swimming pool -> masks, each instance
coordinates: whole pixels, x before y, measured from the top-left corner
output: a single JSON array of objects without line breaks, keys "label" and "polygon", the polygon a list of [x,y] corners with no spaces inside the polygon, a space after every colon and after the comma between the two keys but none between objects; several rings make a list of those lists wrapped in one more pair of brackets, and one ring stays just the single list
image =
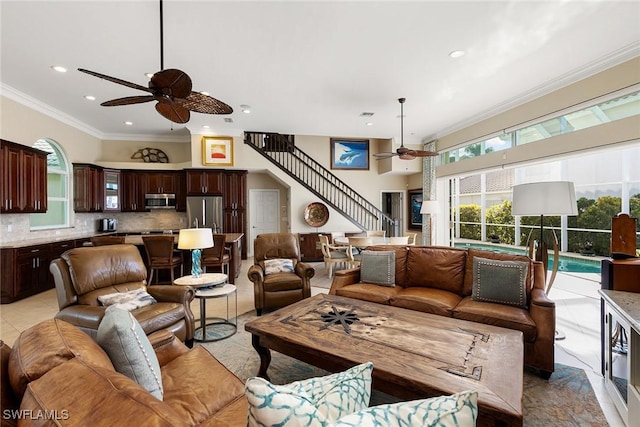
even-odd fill
[{"label": "swimming pool", "polygon": [[[601,265],[599,259],[586,259],[562,255],[559,258],[558,272],[589,273],[601,274]],[[493,251],[494,252],[507,253],[525,255],[526,251],[522,248],[502,246],[492,244],[456,242],[454,246],[461,248],[470,248]],[[550,253],[549,260],[548,269],[551,270],[553,266],[553,255]]]}]

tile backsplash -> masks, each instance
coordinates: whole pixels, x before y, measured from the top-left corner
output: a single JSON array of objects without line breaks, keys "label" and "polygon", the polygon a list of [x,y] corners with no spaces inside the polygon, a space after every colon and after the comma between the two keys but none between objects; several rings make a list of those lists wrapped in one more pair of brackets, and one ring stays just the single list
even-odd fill
[{"label": "tile backsplash", "polygon": [[90,235],[99,231],[99,219],[104,218],[116,218],[118,222],[117,227],[117,232],[130,232],[156,230],[174,230],[188,227],[186,213],[163,210],[135,213],[79,213],[74,215],[73,225],[71,227],[33,231],[29,229],[29,214],[6,214],[0,215],[0,245],[8,245],[18,242],[32,241],[55,240],[67,238],[73,239]]}]

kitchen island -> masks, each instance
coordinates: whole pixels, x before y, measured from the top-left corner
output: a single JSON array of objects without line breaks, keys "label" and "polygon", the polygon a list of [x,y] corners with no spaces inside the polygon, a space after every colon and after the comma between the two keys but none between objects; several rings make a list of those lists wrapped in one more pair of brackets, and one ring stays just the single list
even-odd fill
[{"label": "kitchen island", "polygon": [[[242,262],[242,239],[245,233],[223,233],[225,236],[225,246],[228,248],[230,257],[229,270],[229,283],[233,284],[239,275]],[[144,253],[143,244],[143,237],[151,234],[125,234],[125,243],[135,245],[142,248],[141,253]],[[185,251],[184,257],[184,269],[185,273],[191,270],[191,256],[187,253],[190,251]],[[174,240],[177,246],[179,233],[173,233]],[[121,235],[125,233],[117,233]]]}]

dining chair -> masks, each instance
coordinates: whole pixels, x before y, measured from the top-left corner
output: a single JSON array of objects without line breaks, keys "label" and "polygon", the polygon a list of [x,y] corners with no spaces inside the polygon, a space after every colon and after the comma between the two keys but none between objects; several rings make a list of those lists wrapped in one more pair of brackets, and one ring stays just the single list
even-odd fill
[{"label": "dining chair", "polygon": [[373,239],[370,237],[348,237],[349,243],[347,254],[349,256],[351,265],[356,266],[360,264],[361,258],[361,251],[367,247],[372,245]]},{"label": "dining chair", "polygon": [[411,245],[415,245],[416,241],[416,239],[417,233],[408,233],[406,236],[408,237],[408,241],[407,244]]},{"label": "dining chair", "polygon": [[118,244],[125,244],[125,236],[96,236],[89,238],[93,246],[100,246]]},{"label": "dining chair", "polygon": [[213,234],[214,247],[203,249],[201,253],[201,263],[203,270],[208,271],[209,267],[215,267],[219,268],[221,272],[228,275],[229,273],[230,256],[226,247],[225,246],[225,240],[226,238],[224,234]]},{"label": "dining chair", "polygon": [[[159,235],[155,236],[143,236],[142,238],[147,258],[148,267],[150,271],[148,284],[153,284],[154,271],[159,270],[170,270],[171,285],[175,279],[174,272],[176,267],[180,266],[180,274],[183,275],[183,259],[182,252],[176,251],[174,249],[175,240],[173,235]],[[157,281],[159,282],[159,273]]]},{"label": "dining chair", "polygon": [[366,232],[366,236],[369,237],[385,237],[386,233],[385,230],[367,230]]},{"label": "dining chair", "polygon": [[389,237],[388,242],[388,244],[393,245],[406,245],[408,244],[409,236],[396,236],[392,237]]},{"label": "dining chair", "polygon": [[323,255],[325,270],[328,270],[329,279],[333,277],[333,266],[338,264],[347,265],[351,265],[350,259],[347,253],[349,246],[338,246],[330,245],[328,237],[324,235],[318,235],[321,244],[321,248]]}]

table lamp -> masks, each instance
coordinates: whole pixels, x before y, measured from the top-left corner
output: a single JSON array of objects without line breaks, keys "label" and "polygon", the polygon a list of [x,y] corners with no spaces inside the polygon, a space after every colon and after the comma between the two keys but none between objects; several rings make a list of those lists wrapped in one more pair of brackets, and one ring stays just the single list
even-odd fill
[{"label": "table lamp", "polygon": [[209,248],[214,246],[212,229],[208,228],[193,228],[191,229],[182,229],[179,231],[178,244],[178,249],[186,249],[192,251],[192,263],[191,274],[197,278],[202,274],[201,261],[201,249]]},{"label": "table lamp", "polygon": [[[548,268],[548,248],[543,236],[543,215],[551,216],[570,215],[574,216],[578,214],[574,183],[566,181],[553,181],[549,182],[539,182],[523,184],[513,186],[512,215],[527,216],[540,216],[540,239],[536,246],[535,241],[531,241],[531,233],[526,244],[529,248],[529,256],[534,259],[543,262],[546,275]],[[559,257],[558,241],[554,229],[552,233],[554,249],[554,259],[551,277],[546,287],[545,292],[549,293],[557,272]]]},{"label": "table lamp", "polygon": [[[432,216],[440,212],[440,208],[439,203],[435,200],[426,200],[422,202],[420,213],[421,215],[428,214],[429,216],[429,244],[432,245],[433,241]],[[425,243],[423,237],[423,245]]]}]

